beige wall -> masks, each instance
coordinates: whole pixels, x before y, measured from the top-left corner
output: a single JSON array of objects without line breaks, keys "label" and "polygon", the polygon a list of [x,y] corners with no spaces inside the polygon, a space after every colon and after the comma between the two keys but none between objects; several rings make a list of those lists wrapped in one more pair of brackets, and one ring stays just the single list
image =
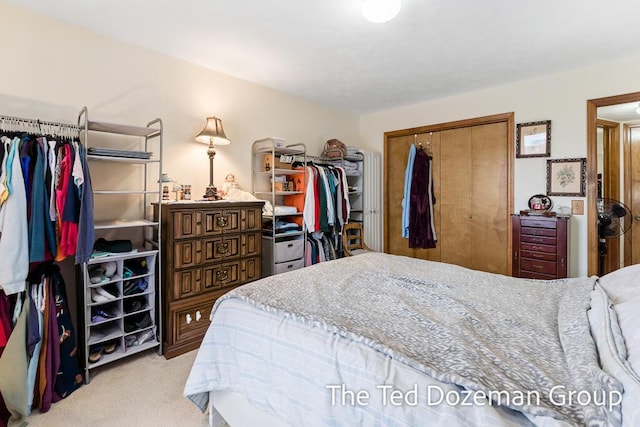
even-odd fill
[{"label": "beige wall", "polygon": [[[516,123],[544,120],[552,120],[551,158],[586,157],[586,101],[595,98],[640,91],[640,54],[623,59],[586,68],[479,91],[362,116],[360,120],[361,138],[370,149],[383,151],[383,132],[514,111]],[[514,212],[526,209],[529,196],[546,192],[546,158],[515,159],[515,193]],[[587,275],[587,216],[574,216],[571,225],[571,251],[572,255],[570,272],[572,276]],[[577,198],[552,197],[555,206],[570,206],[570,201]]]},{"label": "beige wall", "polygon": [[225,130],[233,144],[218,148],[215,160],[215,184],[220,185],[227,173],[233,173],[244,189],[251,191],[251,145],[254,140],[270,136],[284,137],[291,142],[303,142],[310,154],[319,154],[323,143],[329,138],[338,138],[352,145],[358,145],[358,119],[356,115],[335,110],[223,74],[117,41],[83,29],[0,3],[4,65],[0,69],[0,114],[74,123],[82,106],[87,106],[92,120],[145,126],[150,119],[160,117],[164,124],[164,170],[180,182],[191,184],[193,196],[200,197],[209,181],[209,173],[206,146],[195,141],[194,137],[204,127],[207,116],[216,115],[222,118]]},{"label": "beige wall", "polygon": [[[156,53],[119,42],[91,32],[0,3],[3,26],[3,65],[0,69],[0,114],[69,122],[75,122],[81,106],[88,106],[91,119],[142,125],[156,116],[163,119],[165,130],[165,165],[163,169],[181,182],[192,184],[194,197],[202,194],[208,181],[208,163],[205,146],[194,141],[194,137],[204,125],[206,115],[220,116],[233,144],[217,149],[215,180],[219,186],[227,173],[234,173],[245,190],[251,188],[250,150],[253,140],[268,136],[278,136],[306,144],[310,154],[318,154],[325,140],[336,137],[351,145],[383,151],[383,132],[513,111],[517,123],[552,119],[552,158],[586,157],[586,99],[639,91],[640,55],[591,67],[367,115],[361,117],[328,108]],[[545,192],[546,159],[515,159],[515,211],[525,208],[530,195]],[[572,275],[587,275],[587,243],[586,216],[572,219]],[[554,197],[554,204],[569,206],[571,198]]]}]

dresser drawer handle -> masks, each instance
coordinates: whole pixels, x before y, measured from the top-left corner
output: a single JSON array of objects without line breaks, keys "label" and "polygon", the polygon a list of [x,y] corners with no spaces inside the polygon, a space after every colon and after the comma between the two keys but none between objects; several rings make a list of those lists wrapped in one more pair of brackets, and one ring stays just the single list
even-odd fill
[{"label": "dresser drawer handle", "polygon": [[196,321],[199,321],[201,318],[202,317],[200,311],[198,310],[195,315]]},{"label": "dresser drawer handle", "polygon": [[217,243],[217,249],[219,253],[224,254],[228,253],[229,251],[229,246],[228,242],[223,242],[225,243]]},{"label": "dresser drawer handle", "polygon": [[221,216],[217,217],[217,225],[221,227],[227,227],[228,225],[228,217],[226,216]]},{"label": "dresser drawer handle", "polygon": [[545,257],[541,254],[536,253],[532,253],[531,256],[533,258],[541,259]]},{"label": "dresser drawer handle", "polygon": [[190,314],[188,314],[190,313],[186,314],[186,323],[189,324],[191,323],[193,319],[192,318]]},{"label": "dresser drawer handle", "polygon": [[540,265],[532,265],[533,268],[539,269],[543,269],[544,267]]},{"label": "dresser drawer handle", "polygon": [[220,270],[216,272],[216,279],[219,281],[224,281],[228,279],[228,270],[224,269],[226,270]]}]

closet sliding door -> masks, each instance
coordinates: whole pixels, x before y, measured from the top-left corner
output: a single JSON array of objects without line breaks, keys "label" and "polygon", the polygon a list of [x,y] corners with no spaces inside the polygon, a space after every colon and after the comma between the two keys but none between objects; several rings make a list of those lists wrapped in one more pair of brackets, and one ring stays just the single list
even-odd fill
[{"label": "closet sliding door", "polygon": [[[394,254],[435,261],[441,261],[441,253],[440,244],[433,249],[409,248],[408,239],[402,238],[402,202],[404,195],[405,172],[410,148],[414,143],[422,145],[427,150],[430,143],[433,154],[432,175],[437,178],[440,174],[439,150],[440,144],[440,135],[436,132],[431,135],[427,133],[421,133],[389,138],[385,148],[385,207],[390,206],[394,219],[390,221],[387,215],[389,209],[385,208],[384,230],[384,242],[385,252]],[[440,236],[440,206],[437,201],[434,207],[434,217],[436,236]],[[440,186],[434,186],[434,192],[436,200],[440,199]],[[387,152],[386,146],[390,147],[390,152]]]},{"label": "closet sliding door", "polygon": [[[385,141],[385,252],[450,263],[479,270],[510,275],[510,243],[511,239],[510,216],[513,208],[511,171],[513,163],[513,113],[387,133]],[[434,158],[435,219],[438,241],[435,249],[408,249],[408,240],[401,237],[402,197],[407,156],[414,139],[425,146],[430,137]]]}]

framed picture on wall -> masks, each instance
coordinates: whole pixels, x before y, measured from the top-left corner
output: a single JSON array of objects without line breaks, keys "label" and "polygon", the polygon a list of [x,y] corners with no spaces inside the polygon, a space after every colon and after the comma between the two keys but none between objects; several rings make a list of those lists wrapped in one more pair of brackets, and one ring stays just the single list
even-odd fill
[{"label": "framed picture on wall", "polygon": [[585,197],[586,193],[586,158],[570,158],[568,159],[551,159],[547,160],[547,195],[552,196],[572,196]]},{"label": "framed picture on wall", "polygon": [[516,158],[539,157],[550,157],[551,127],[551,120],[541,121],[517,124],[516,141]]}]

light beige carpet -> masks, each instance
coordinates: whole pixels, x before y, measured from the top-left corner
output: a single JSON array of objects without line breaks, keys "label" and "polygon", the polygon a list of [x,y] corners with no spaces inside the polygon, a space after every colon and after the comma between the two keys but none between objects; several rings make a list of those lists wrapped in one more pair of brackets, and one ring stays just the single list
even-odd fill
[{"label": "light beige carpet", "polygon": [[196,354],[196,350],[168,360],[151,350],[141,354],[92,370],[90,383],[82,386],[65,399],[55,403],[47,413],[34,412],[27,419],[29,426],[35,427],[116,426],[188,426],[199,427],[208,425],[208,414],[203,414],[193,403],[183,396],[183,388]]}]

